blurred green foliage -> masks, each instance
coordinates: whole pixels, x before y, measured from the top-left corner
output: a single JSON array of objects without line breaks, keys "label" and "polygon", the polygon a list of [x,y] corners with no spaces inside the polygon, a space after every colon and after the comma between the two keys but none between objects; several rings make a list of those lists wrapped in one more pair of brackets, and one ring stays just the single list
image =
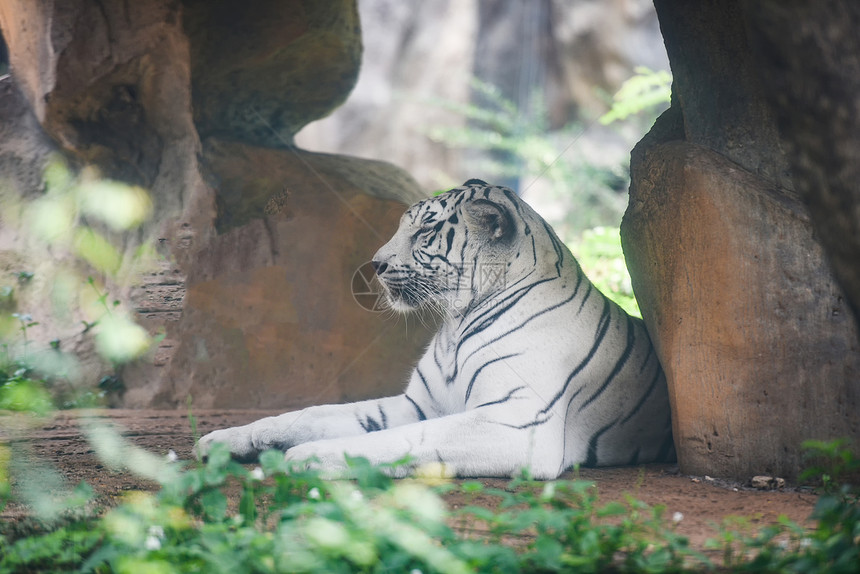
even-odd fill
[{"label": "blurred green foliage", "polygon": [[[70,337],[91,336],[100,355],[115,367],[139,357],[150,348],[150,335],[134,321],[133,315],[116,301],[108,303],[107,284],[118,284],[123,266],[133,267],[133,260],[147,256],[143,250],[128,256],[123,253],[124,233],[131,232],[150,216],[152,206],[147,193],[140,188],[101,179],[89,168],[76,175],[61,158],[55,157],[46,167],[44,173],[44,193],[32,200],[14,199],[11,193],[1,193],[4,224],[14,226],[25,239],[22,243],[31,251],[30,259],[38,269],[19,269],[10,274],[9,284],[0,285],[0,409],[45,415],[53,404],[59,407],[94,406],[105,393],[94,381],[82,380],[75,353],[65,352],[59,333],[44,333],[45,325],[19,309],[21,305],[41,305],[40,312],[52,315],[51,327],[62,330]],[[38,301],[31,294],[37,283],[49,292],[48,301]],[[80,325],[75,334],[74,320]]]},{"label": "blurred green foliage", "polygon": [[[547,111],[538,104],[531,114],[525,114],[496,87],[478,80],[473,80],[472,87],[485,103],[481,106],[433,99],[432,104],[461,115],[468,121],[467,125],[454,127],[438,125],[428,128],[428,137],[447,146],[467,152],[478,152],[471,161],[470,173],[488,180],[505,180],[516,179],[530,183],[539,178],[548,188],[548,192],[560,198],[570,199],[575,208],[565,215],[564,227],[575,234],[597,225],[615,225],[619,221],[626,202],[625,197],[620,191],[626,184],[627,177],[623,166],[608,167],[595,165],[577,154],[567,153],[583,134],[586,128],[575,123],[550,133]],[[543,98],[535,97],[534,102],[541,102]]]},{"label": "blurred green foliage", "polygon": [[[130,492],[120,504],[104,512],[82,511],[92,492],[82,485],[54,503],[67,517],[42,532],[23,535],[0,529],[0,573],[45,571],[118,572],[199,572],[252,573],[295,572],[418,572],[427,573],[506,572],[611,572],[620,573],[765,572],[854,573],[860,557],[860,509],[855,498],[821,496],[812,518],[818,522],[802,525],[781,517],[776,525],[753,528],[748,519],[728,519],[705,545],[715,552],[704,554],[691,549],[688,540],[675,531],[681,516],[666,520],[664,506],[652,507],[628,495],[623,501],[600,503],[595,483],[580,480],[532,481],[526,473],[499,489],[474,480],[454,482],[425,479],[392,480],[386,472],[394,465],[373,466],[363,459],[348,459],[352,481],[326,481],[303,464],[287,463],[280,451],[264,452],[256,469],[235,463],[224,445],[215,445],[205,465],[172,462],[146,453],[121,438],[117,430],[92,421],[86,427],[101,459],[112,469],[127,469],[156,481],[161,486],[156,493]],[[456,491],[467,504],[451,512],[439,495]],[[842,446],[833,451],[843,459]]]}]

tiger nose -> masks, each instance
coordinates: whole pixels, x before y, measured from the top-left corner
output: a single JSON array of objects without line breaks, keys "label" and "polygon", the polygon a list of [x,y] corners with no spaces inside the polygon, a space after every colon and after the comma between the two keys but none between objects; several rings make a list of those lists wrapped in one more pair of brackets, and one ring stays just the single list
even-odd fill
[{"label": "tiger nose", "polygon": [[371,263],[377,275],[381,275],[387,270],[388,264],[382,261],[374,260]]}]

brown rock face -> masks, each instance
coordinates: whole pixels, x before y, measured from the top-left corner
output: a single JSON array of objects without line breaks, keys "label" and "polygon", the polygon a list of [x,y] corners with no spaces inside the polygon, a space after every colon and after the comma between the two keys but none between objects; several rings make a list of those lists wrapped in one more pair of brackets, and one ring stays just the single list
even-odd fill
[{"label": "brown rock face", "polygon": [[[211,140],[205,144],[203,159],[206,171],[217,183],[214,190],[220,207],[219,234],[195,255],[197,261],[187,276],[184,311],[179,326],[181,336],[158,399],[192,395],[195,405],[204,408],[215,405],[251,407],[296,406],[363,398],[401,391],[416,350],[427,340],[425,331],[362,308],[351,293],[352,276],[396,229],[404,205],[394,199],[376,199],[354,183],[361,180],[359,167],[352,178],[329,167],[339,159],[301,152],[257,148],[239,143]],[[128,400],[134,403],[135,390],[130,390]],[[151,387],[136,392],[149,395]]]},{"label": "brown rock face", "polygon": [[[30,105],[15,129],[15,141],[39,144],[36,153],[0,143],[0,166],[13,165],[8,174],[18,195],[39,194],[42,179],[36,174],[51,144],[83,163],[96,165],[108,177],[149,187],[157,212],[139,236],[126,239],[125,253],[133,253],[141,243],[158,246],[161,266],[133,287],[110,292],[137,310],[144,327],[165,335],[149,359],[124,367],[121,374],[127,390],[117,403],[129,406],[181,406],[190,394],[197,406],[282,408],[380,395],[401,389],[406,371],[429,335],[419,322],[386,320],[356,304],[350,291],[353,274],[392,233],[405,206],[422,196],[415,181],[390,164],[344,157],[307,154],[292,147],[294,131],[329,112],[345,99],[357,77],[361,43],[354,0],[222,2],[151,0],[127,3],[68,0],[46,3],[12,0],[0,4],[0,26],[9,47],[13,82],[8,97]],[[27,250],[20,237],[0,233],[0,251]],[[18,155],[39,153],[39,160],[18,161]],[[45,342],[63,333],[45,333]]]},{"label": "brown rock face", "polygon": [[860,345],[847,302],[833,279],[803,206],[760,178],[706,148],[680,141],[652,147],[635,168],[635,200],[625,217],[624,239],[639,302],[670,384],[675,439],[685,474],[748,477],[760,472],[793,477],[800,466],[799,445],[805,439],[860,435],[860,395],[856,382],[860,376]]},{"label": "brown rock face", "polygon": [[763,2],[749,2],[747,9],[757,63],[761,69],[769,100],[773,104],[786,145],[796,187],[809,207],[816,230],[826,248],[830,262],[854,309],[855,318],[860,322],[860,180],[860,34],[860,3],[850,0],[832,0],[817,2],[771,0]]},{"label": "brown rock face", "polygon": [[[749,23],[745,2],[696,2],[662,0],[655,2],[675,79],[672,106],[632,152],[630,202],[622,224],[622,238],[636,293],[669,381],[676,445],[682,472],[746,479],[757,473],[794,478],[802,467],[800,445],[803,440],[848,437],[860,443],[860,341],[848,300],[834,277],[819,239],[826,233],[815,228],[796,190],[809,189],[807,172],[838,184],[821,190],[846,190],[844,172],[836,169],[846,150],[825,161],[813,154],[786,154],[784,149],[810,149],[809,144],[794,141],[806,129],[817,130],[816,143],[828,138],[828,126],[797,119],[804,129],[785,125],[785,110],[775,109],[772,102],[780,99],[763,80],[762,61],[772,62],[773,54],[755,52],[762,39]],[[780,46],[790,45],[798,30],[786,26],[783,39],[769,38]],[[823,98],[842,89],[821,83],[818,89]],[[831,217],[856,224],[857,218],[833,211]]]},{"label": "brown rock face", "polygon": [[184,0],[183,23],[191,44],[191,68],[194,120],[201,137],[218,136],[269,147],[285,147],[292,143],[292,136],[310,121],[325,116],[345,100],[357,79],[361,53],[361,39],[357,8],[354,0],[301,1],[275,2],[268,0],[231,0],[216,2],[204,0]]}]

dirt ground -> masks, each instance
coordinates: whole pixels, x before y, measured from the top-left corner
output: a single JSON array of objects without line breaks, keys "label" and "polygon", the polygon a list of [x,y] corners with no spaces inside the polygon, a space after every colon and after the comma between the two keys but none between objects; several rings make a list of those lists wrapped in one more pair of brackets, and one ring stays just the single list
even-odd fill
[{"label": "dirt ground", "polygon": [[[601,503],[623,499],[626,492],[651,505],[665,505],[669,518],[678,511],[684,516],[677,525],[677,532],[688,537],[694,547],[700,547],[704,540],[717,534],[715,526],[728,516],[747,516],[755,527],[773,523],[781,513],[800,523],[809,517],[817,497],[807,490],[790,488],[763,491],[706,477],[683,476],[672,465],[645,465],[647,466],[580,470],[580,477],[597,483]],[[126,472],[112,471],[102,465],[81,433],[78,424],[81,412],[61,411],[46,423],[21,426],[19,418],[13,426],[11,417],[0,416],[0,442],[27,439],[34,453],[57,468],[72,486],[84,480],[94,488],[102,504],[109,505],[129,490],[154,490],[155,485]],[[165,455],[172,449],[181,460],[190,458],[192,443],[191,426],[186,411],[106,410],[97,414],[116,423],[133,443],[156,454]],[[195,411],[199,434],[215,429],[243,424],[274,413],[256,410]],[[0,514],[0,521],[16,521],[27,515],[27,509],[12,502]],[[461,496],[447,495],[448,505],[455,508],[465,503]],[[498,487],[506,484],[505,480],[485,479],[485,484]],[[481,504],[483,499],[469,499],[470,504]],[[483,503],[490,505],[494,499],[488,498]],[[574,478],[569,472],[562,478]],[[18,486],[13,476],[13,489]]]}]

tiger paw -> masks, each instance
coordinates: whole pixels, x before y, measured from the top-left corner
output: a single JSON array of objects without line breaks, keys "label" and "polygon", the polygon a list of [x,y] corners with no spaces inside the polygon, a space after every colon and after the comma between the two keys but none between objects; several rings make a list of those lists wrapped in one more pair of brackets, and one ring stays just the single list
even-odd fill
[{"label": "tiger paw", "polygon": [[194,447],[192,452],[197,459],[201,460],[205,460],[214,443],[226,444],[229,448],[232,458],[241,462],[251,462],[257,459],[259,452],[254,446],[252,439],[252,432],[246,427],[235,427],[227,429],[217,430],[209,433],[200,439]]}]

